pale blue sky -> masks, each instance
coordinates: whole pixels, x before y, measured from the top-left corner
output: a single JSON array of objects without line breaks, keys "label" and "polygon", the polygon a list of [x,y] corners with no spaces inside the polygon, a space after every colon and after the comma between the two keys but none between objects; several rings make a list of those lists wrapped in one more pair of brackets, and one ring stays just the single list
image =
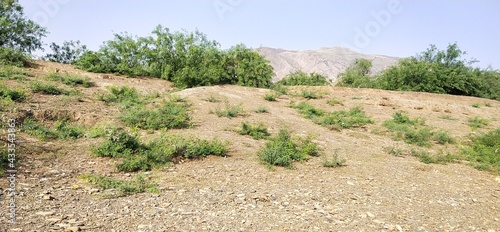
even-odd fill
[{"label": "pale blue sky", "polygon": [[143,1],[125,0],[20,0],[28,17],[47,27],[50,34],[44,40],[47,44],[52,42],[61,43],[66,40],[79,40],[93,50],[98,49],[102,42],[113,38],[113,33],[128,32],[134,35],[147,36],[158,23],[175,31],[183,29],[190,31],[197,29],[220,43],[224,49],[239,43],[255,48],[261,46],[299,50],[338,46],[347,47],[365,53],[404,57],[412,56],[434,44],[443,49],[450,43],[458,42],[459,47],[480,61],[479,65],[484,68],[491,64],[496,69],[500,69],[500,0],[494,0],[315,0],[311,1],[301,0],[150,0]]}]

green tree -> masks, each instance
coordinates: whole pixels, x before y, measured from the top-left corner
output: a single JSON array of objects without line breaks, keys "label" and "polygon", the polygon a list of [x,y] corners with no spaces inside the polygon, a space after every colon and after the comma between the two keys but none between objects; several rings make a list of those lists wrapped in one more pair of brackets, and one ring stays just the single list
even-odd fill
[{"label": "green tree", "polygon": [[224,77],[225,79],[224,83],[236,84],[245,86],[260,87],[268,87],[271,85],[271,81],[274,74],[274,70],[269,61],[257,52],[249,48],[242,44],[240,44],[228,49],[225,61],[225,68],[227,71],[227,76]]},{"label": "green tree", "polygon": [[370,88],[374,86],[374,83],[371,77],[368,75],[372,64],[370,60],[362,58],[355,60],[353,64],[344,72],[338,75],[339,82],[336,85],[346,87],[365,88]]},{"label": "green tree", "polygon": [[42,48],[41,38],[45,36],[47,32],[47,30],[33,21],[28,19],[24,16],[23,7],[20,5],[18,0],[0,0],[0,47],[18,50],[24,53],[31,53],[31,52]]},{"label": "green tree", "polygon": [[88,51],[86,46],[80,44],[80,41],[64,41],[61,47],[55,43],[51,43],[50,47],[53,52],[44,56],[43,59],[55,62],[66,64],[72,64],[76,62],[84,53]]},{"label": "green tree", "polygon": [[314,72],[309,74],[304,72],[300,70],[298,70],[288,74],[281,80],[276,83],[277,85],[298,86],[296,85],[317,86],[322,86],[327,85],[329,84],[327,76],[317,73]]}]

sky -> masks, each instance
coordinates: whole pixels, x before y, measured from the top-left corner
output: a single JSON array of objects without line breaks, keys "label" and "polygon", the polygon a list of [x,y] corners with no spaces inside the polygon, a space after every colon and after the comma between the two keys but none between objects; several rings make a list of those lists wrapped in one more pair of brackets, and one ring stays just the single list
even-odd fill
[{"label": "sky", "polygon": [[45,44],[56,43],[61,45],[63,41],[78,40],[92,50],[96,50],[106,41],[112,39],[115,33],[127,32],[133,35],[146,36],[159,24],[173,31],[186,30],[190,32],[197,30],[206,34],[208,38],[219,42],[224,49],[242,43],[249,47],[256,48],[260,46],[296,50],[312,50],[324,47],[346,47],[362,53],[402,57],[413,56],[427,49],[433,43],[440,49],[445,49],[450,44],[456,42],[461,50],[467,52],[466,59],[476,59],[480,61],[474,65],[484,68],[500,69],[500,0],[494,0],[310,0],[143,0],[20,0],[27,17],[46,27],[50,34],[44,40]]}]

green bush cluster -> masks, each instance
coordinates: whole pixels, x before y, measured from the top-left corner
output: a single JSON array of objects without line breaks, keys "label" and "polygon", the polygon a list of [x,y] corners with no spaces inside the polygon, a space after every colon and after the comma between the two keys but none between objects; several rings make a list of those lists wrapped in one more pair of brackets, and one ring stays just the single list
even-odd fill
[{"label": "green bush cluster", "polygon": [[128,108],[120,115],[120,119],[128,126],[135,128],[150,130],[169,129],[173,129],[186,128],[190,126],[189,104],[185,103],[179,103],[171,101],[167,101],[153,108],[149,108],[143,105],[139,105]]},{"label": "green bush cluster", "polygon": [[379,74],[374,76],[369,76],[369,70],[371,66],[371,61],[363,59],[359,59],[343,73],[338,76],[339,81],[336,85],[343,86],[361,88],[376,88],[388,90],[425,92],[472,96],[500,100],[500,72],[494,70],[474,68],[472,65],[475,61],[469,61],[461,59],[462,55],[467,54],[458,48],[458,44],[454,43],[449,45],[446,50],[439,50],[433,45],[424,52],[416,56],[400,60],[397,65],[390,67]]},{"label": "green bush cluster", "polygon": [[154,167],[159,167],[171,162],[179,158],[192,158],[205,157],[209,155],[224,156],[227,154],[227,146],[228,144],[219,140],[185,139],[181,137],[173,135],[163,135],[150,141],[148,144],[141,143],[137,135],[132,135],[122,129],[115,129],[110,131],[105,141],[101,144],[92,150],[95,155],[103,157],[122,158],[122,162],[117,165],[117,170],[131,172],[142,170],[150,170]]},{"label": "green bush cluster", "polygon": [[159,191],[155,185],[150,183],[145,179],[143,175],[139,175],[135,176],[133,180],[122,180],[111,178],[106,176],[98,175],[86,174],[79,177],[85,182],[96,186],[102,190],[111,189],[115,189],[121,191],[123,195],[127,195],[140,193],[147,192],[151,192],[155,193]]},{"label": "green bush cluster", "polygon": [[51,73],[46,76],[48,80],[61,82],[62,83],[66,85],[73,86],[82,86],[87,88],[92,87],[96,84],[92,83],[89,78],[86,78],[75,75],[63,74],[55,73]]},{"label": "green bush cluster", "polygon": [[26,91],[19,89],[12,89],[7,87],[3,85],[0,85],[0,101],[5,102],[18,102],[18,103],[26,101],[28,97],[28,93]]},{"label": "green bush cluster", "polygon": [[4,79],[15,80],[24,80],[28,77],[34,75],[31,73],[30,72],[18,67],[10,65],[0,65],[0,78]]},{"label": "green bush cluster", "polygon": [[23,122],[20,127],[22,131],[34,136],[43,141],[57,139],[76,139],[81,138],[84,134],[84,127],[70,123],[68,119],[64,118],[57,120],[54,124],[53,128],[47,127],[42,123],[31,117],[27,117]]},{"label": "green bush cluster", "polygon": [[75,90],[69,90],[61,88],[51,83],[47,83],[36,81],[30,83],[30,87],[33,92],[48,95],[73,95],[77,93],[77,91]]},{"label": "green bush cluster", "polygon": [[481,128],[488,125],[490,122],[490,120],[478,117],[479,116],[475,116],[475,117],[468,118],[468,125],[474,130]]},{"label": "green bush cluster", "polygon": [[466,147],[462,149],[462,154],[466,155],[469,161],[473,162],[473,163],[477,169],[493,171],[493,172],[500,173],[500,128],[487,133],[471,137],[471,141]]},{"label": "green bush cluster", "polygon": [[333,129],[339,130],[344,129],[356,127],[360,127],[365,125],[375,123],[372,119],[364,113],[361,107],[354,107],[348,110],[350,111],[341,110],[328,113],[320,109],[316,108],[307,102],[302,102],[291,106],[299,111],[298,112],[306,118],[311,119],[317,124]]},{"label": "green bush cluster", "polygon": [[329,82],[327,76],[317,73],[314,72],[309,74],[299,70],[295,71],[288,74],[281,80],[276,83],[277,85],[294,86],[324,86],[329,84]]},{"label": "green bush cluster", "polygon": [[244,111],[241,105],[230,105],[230,104],[226,102],[225,105],[226,106],[222,109],[221,110],[218,106],[215,110],[216,111],[211,111],[211,113],[215,113],[218,117],[224,117],[231,118],[245,115]]},{"label": "green bush cluster", "polygon": [[397,112],[393,114],[393,119],[385,121],[383,124],[386,128],[393,132],[394,132],[394,139],[402,140],[409,144],[415,144],[419,146],[430,146],[431,139],[440,144],[455,143],[455,139],[448,134],[447,132],[443,131],[435,132],[429,127],[425,125],[425,118],[419,118],[411,119],[408,115],[401,112]]},{"label": "green bush cluster", "polygon": [[246,122],[242,122],[242,126],[240,130],[236,131],[240,134],[243,135],[248,135],[257,140],[260,139],[265,139],[269,137],[270,135],[270,133],[268,131],[266,126],[262,124],[259,124],[253,125]]},{"label": "green bush cluster", "polygon": [[204,34],[197,31],[192,33],[184,32],[172,32],[167,28],[158,25],[148,37],[136,37],[126,33],[116,34],[113,40],[106,41],[99,51],[86,51],[75,63],[77,67],[92,72],[117,73],[132,76],[150,76],[165,79],[173,82],[176,86],[181,88],[222,84],[233,84],[257,87],[270,87],[273,74],[273,68],[266,59],[257,52],[242,45],[237,45],[227,50],[222,50],[217,42],[209,40]]},{"label": "green bush cluster", "polygon": [[266,144],[266,146],[259,151],[258,155],[261,162],[273,166],[280,166],[290,168],[292,168],[293,161],[302,161],[306,160],[310,156],[318,156],[320,151],[319,150],[318,144],[313,142],[311,137],[306,138],[301,140],[292,138],[289,131],[285,130],[281,130],[277,136],[271,138]]}]

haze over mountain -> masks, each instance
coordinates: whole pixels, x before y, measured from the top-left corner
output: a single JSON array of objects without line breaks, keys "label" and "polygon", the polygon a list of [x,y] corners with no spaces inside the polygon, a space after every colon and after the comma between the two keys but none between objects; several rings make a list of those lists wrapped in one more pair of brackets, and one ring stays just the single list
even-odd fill
[{"label": "haze over mountain", "polygon": [[315,50],[289,50],[265,47],[262,47],[257,49],[259,53],[266,57],[274,68],[276,75],[273,79],[274,82],[280,80],[289,73],[297,70],[301,70],[307,73],[314,72],[320,73],[328,76],[331,80],[335,81],[338,74],[344,72],[357,58],[364,58],[372,61],[373,65],[371,71],[373,73],[377,73],[392,65],[396,64],[401,58],[380,55],[364,54],[356,52],[347,48],[339,47],[334,47],[322,48]]}]

